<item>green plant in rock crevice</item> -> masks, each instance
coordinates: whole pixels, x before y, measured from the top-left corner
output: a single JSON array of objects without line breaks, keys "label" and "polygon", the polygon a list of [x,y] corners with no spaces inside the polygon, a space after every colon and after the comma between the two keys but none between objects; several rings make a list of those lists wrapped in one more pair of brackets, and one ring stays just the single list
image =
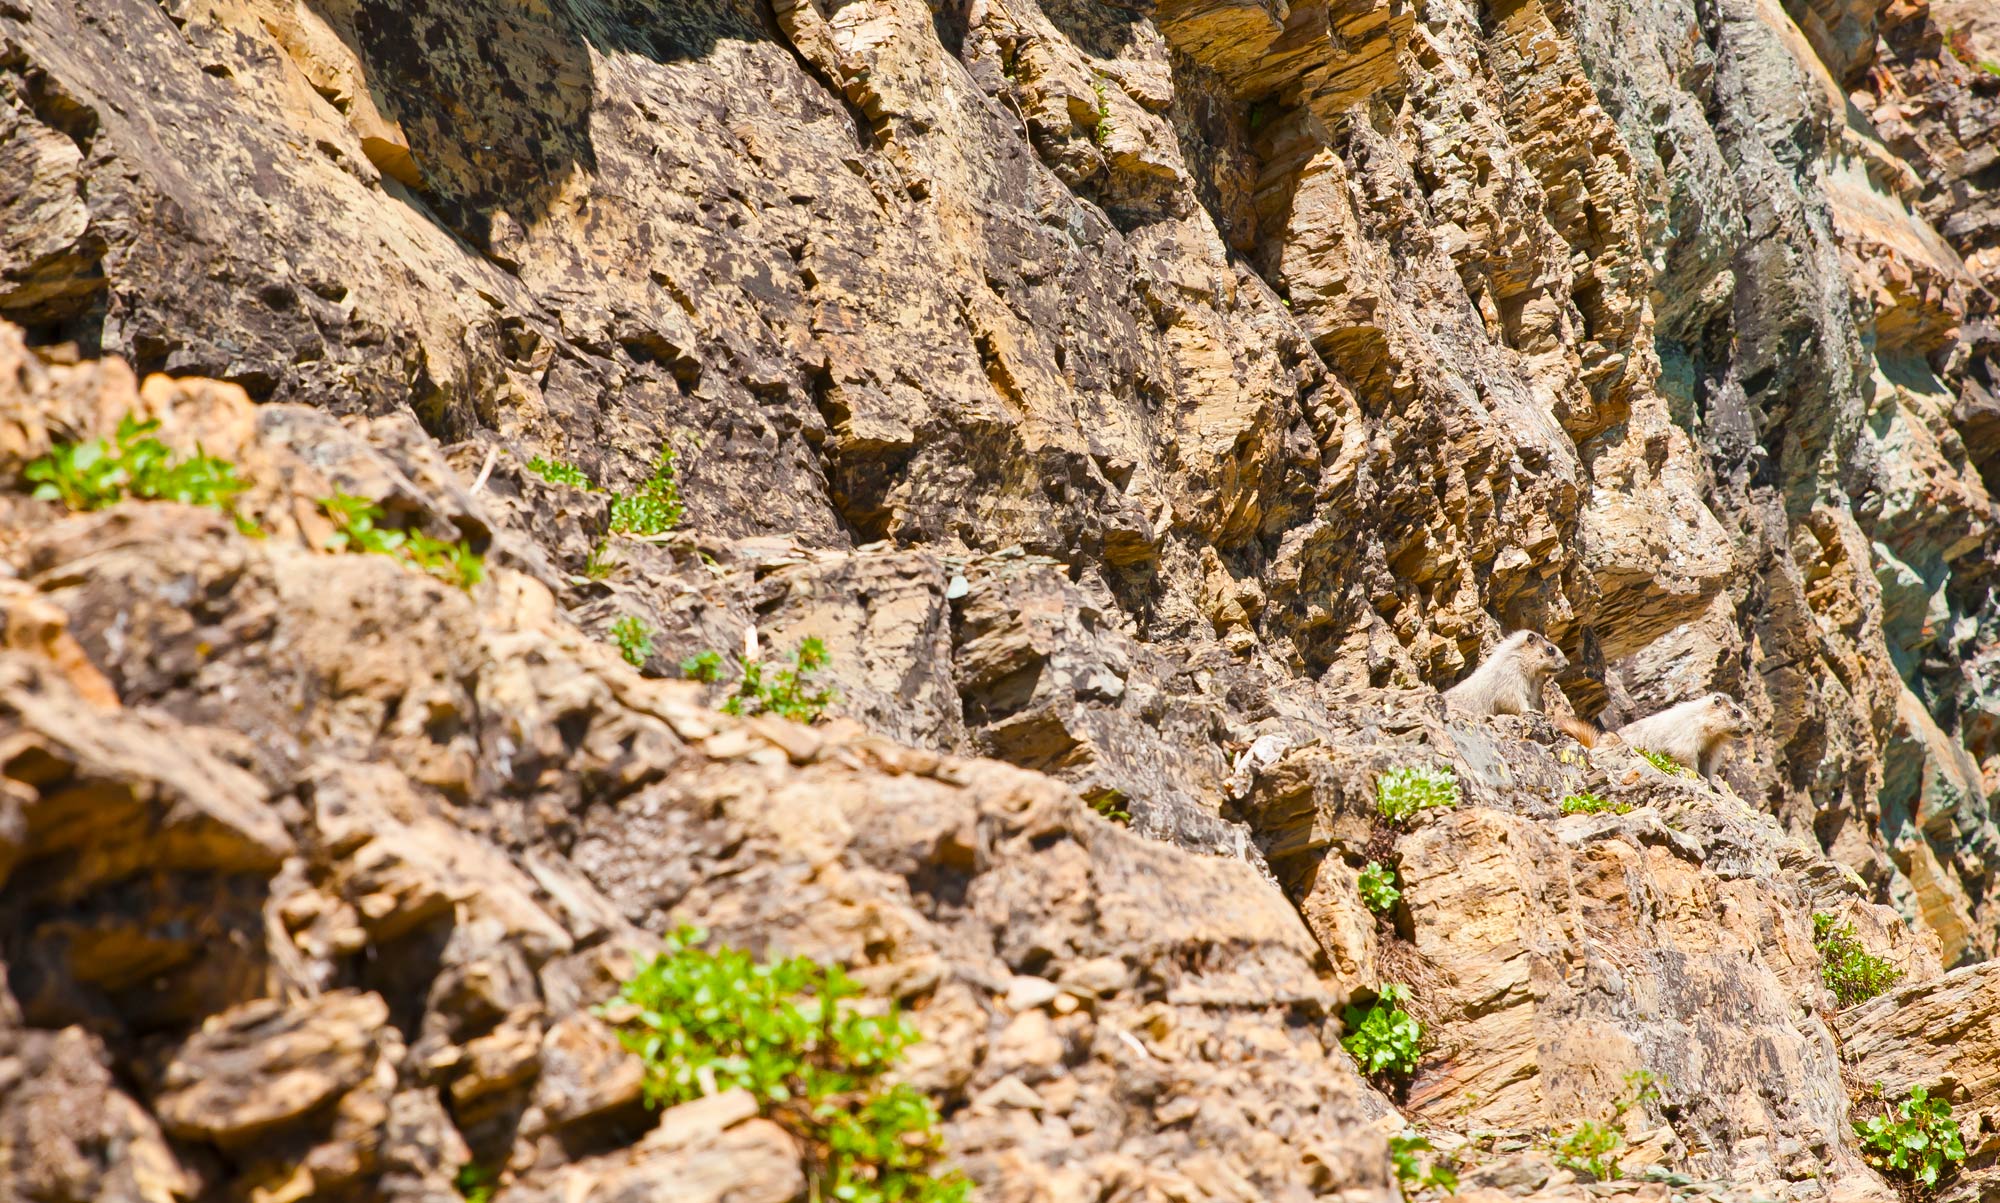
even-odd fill
[{"label": "green plant in rock crevice", "polygon": [[1552,1136],[1549,1147],[1556,1164],[1587,1175],[1598,1181],[1610,1181],[1623,1176],[1615,1156],[1625,1140],[1621,1129],[1586,1119],[1564,1134]]},{"label": "green plant in rock crevice", "polygon": [[1624,1119],[1628,1112],[1646,1103],[1660,1101],[1662,1080],[1648,1070],[1636,1070],[1624,1076],[1625,1088],[1613,1105],[1612,1116],[1607,1123],[1584,1119],[1565,1132],[1549,1134],[1548,1147],[1556,1164],[1601,1181],[1611,1181],[1623,1176],[1617,1155],[1627,1141]]},{"label": "green plant in rock crevice", "polygon": [[1398,887],[1395,871],[1377,862],[1371,861],[1360,872],[1357,887],[1360,897],[1369,910],[1378,914],[1389,912],[1397,905],[1402,893]]},{"label": "green plant in rock crevice", "polygon": [[721,680],[723,664],[723,658],[719,652],[709,649],[683,659],[679,666],[684,678],[713,684]]},{"label": "green plant in rock crevice", "polygon": [[670,445],[663,443],[656,457],[653,474],[632,492],[616,494],[612,500],[610,527],[613,532],[647,536],[662,534],[678,525],[685,513],[676,473],[676,454]]},{"label": "green plant in rock crevice", "polygon": [[1096,813],[1110,821],[1128,827],[1132,817],[1127,806],[1128,799],[1124,793],[1112,788],[1102,787],[1083,794],[1084,799]]},{"label": "green plant in rock crevice", "polygon": [[234,499],[251,486],[229,461],[208,455],[198,442],[194,456],[180,457],[154,435],[161,425],[157,419],[141,420],[129,413],[120,419],[113,438],[55,444],[48,453],[27,464],[22,472],[36,498],[60,501],[70,509],[85,511],[105,508],[127,497],[145,500],[163,500],[221,510],[230,515],[245,534],[263,533],[234,510]]},{"label": "green plant in rock crevice", "polygon": [[1669,755],[1644,749],[1636,749],[1641,757],[1657,770],[1670,776],[1692,776],[1691,770]]},{"label": "green plant in rock crevice", "polygon": [[1365,1075],[1385,1073],[1400,1076],[1410,1075],[1416,1067],[1422,1038],[1422,1025],[1399,1005],[1409,997],[1408,987],[1396,983],[1385,983],[1379,988],[1376,1001],[1365,1008],[1351,1005],[1345,1008],[1344,1021],[1349,1033],[1341,1038],[1342,1047],[1354,1057]]},{"label": "green plant in rock crevice", "polygon": [[1100,147],[1106,144],[1114,129],[1110,116],[1110,105],[1107,87],[1102,77],[1093,78],[1092,85],[1096,101],[1096,120],[1092,134],[1093,142]]},{"label": "green plant in rock crevice", "polygon": [[[662,534],[679,525],[686,513],[680,492],[677,469],[677,454],[671,444],[663,442],[658,450],[651,475],[631,491],[611,493],[609,533],[648,537]],[[607,492],[579,467],[569,462],[536,456],[528,462],[528,468],[551,482],[589,492]],[[586,575],[595,580],[607,574],[614,561],[609,559],[608,539],[599,543],[586,564]]]},{"label": "green plant in rock crevice", "polygon": [[1902,1102],[1889,1105],[1881,1083],[1876,1083],[1876,1095],[1883,1100],[1883,1113],[1852,1124],[1861,1140],[1864,1158],[1880,1169],[1906,1177],[1926,1190],[1934,1187],[1942,1174],[1965,1160],[1965,1151],[1958,1121],[1951,1118],[1951,1103],[1922,1086],[1915,1086]]},{"label": "green plant in rock crevice", "polygon": [[[728,714],[748,716],[769,712],[800,723],[815,722],[837,695],[832,689],[817,685],[815,678],[831,661],[822,639],[807,636],[787,661],[773,669],[761,659],[748,659],[719,709]],[[680,661],[682,677],[713,684],[724,681],[724,659],[720,653],[710,648]]]},{"label": "green plant in rock crevice", "polygon": [[938,1114],[930,1099],[909,1085],[884,1081],[919,1034],[894,1007],[871,1007],[860,1002],[860,988],[838,967],[799,957],[761,963],[740,949],[701,949],[706,934],[686,927],[667,937],[665,951],[642,963],[611,1005],[598,1012],[617,1027],[620,1042],[642,1060],[644,1098],[652,1106],[670,1106],[729,1089],[744,1089],[756,1099],[763,1114],[789,1131],[801,1143],[813,1197],[852,1203],[964,1203],[971,1184],[943,1164]]},{"label": "green plant in rock crevice", "polygon": [[318,503],[335,524],[335,533],[324,542],[327,549],[387,555],[411,563],[433,577],[468,591],[483,578],[483,557],[473,551],[466,541],[446,542],[417,530],[405,530],[382,525],[383,512],[378,504],[368,498],[341,493],[320,499]]},{"label": "green plant in rock crevice", "polygon": [[616,620],[611,627],[611,634],[623,658],[635,668],[643,666],[655,651],[650,625],[634,615],[625,615]]},{"label": "green plant in rock crevice", "polygon": [[608,535],[593,546],[584,564],[584,576],[591,580],[602,580],[608,578],[619,562],[611,551]]},{"label": "green plant in rock crevice", "polygon": [[1404,822],[1424,809],[1454,807],[1460,800],[1459,785],[1454,772],[1449,767],[1401,766],[1383,773],[1376,779],[1377,811],[1392,822]]},{"label": "green plant in rock crevice", "polygon": [[1438,1158],[1425,1168],[1416,1153],[1435,1151],[1430,1141],[1413,1130],[1407,1130],[1401,1135],[1389,1138],[1388,1145],[1392,1168],[1404,1197],[1423,1190],[1435,1188],[1448,1195],[1457,1192],[1458,1175]]},{"label": "green plant in rock crevice", "polygon": [[588,492],[602,492],[601,488],[579,467],[566,461],[546,459],[536,455],[528,461],[527,468],[552,483],[560,484]]},{"label": "green plant in rock crevice", "polygon": [[1902,977],[1902,973],[1887,959],[1871,955],[1859,941],[1851,924],[1837,922],[1833,914],[1813,913],[1814,944],[1822,959],[1822,978],[1842,1007],[1854,1005],[1879,995],[1891,987]]},{"label": "green plant in rock crevice", "polygon": [[1559,807],[1563,815],[1580,814],[1592,814],[1608,812],[1619,814],[1629,813],[1632,809],[1630,804],[1608,800],[1595,793],[1586,792],[1564,796]]},{"label": "green plant in rock crevice", "polygon": [[498,1175],[496,1171],[475,1161],[461,1166],[454,1177],[453,1183],[460,1196],[469,1203],[489,1203],[496,1191]]}]

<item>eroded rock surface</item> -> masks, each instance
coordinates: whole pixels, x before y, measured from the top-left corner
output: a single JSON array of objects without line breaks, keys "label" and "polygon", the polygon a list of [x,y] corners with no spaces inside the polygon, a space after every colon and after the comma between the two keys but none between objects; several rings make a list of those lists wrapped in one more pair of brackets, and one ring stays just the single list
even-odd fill
[{"label": "eroded rock surface", "polygon": [[[804,1171],[790,1137],[730,1095],[656,1115],[592,1007],[664,926],[690,920],[753,948],[842,959],[925,1030],[909,1076],[942,1100],[952,1153],[990,1199],[1390,1199],[1385,1138],[1415,1123],[1483,1198],[1577,1196],[1543,1136],[1609,1114],[1628,1070],[1670,1083],[1628,1123],[1632,1198],[1890,1199],[1847,1130],[1864,1078],[1948,1084],[1976,1151],[1952,1198],[1984,1197],[2000,1123],[1988,1083],[1926,1016],[1987,1014],[2000,741],[1993,488],[1999,484],[1999,39],[1977,0],[1895,3],[1068,0],[595,0],[524,6],[495,0],[0,0],[0,1192],[47,1199],[451,1199],[462,1166],[499,1170],[503,1199],[796,1197]],[[1513,627],[1555,638],[1573,665],[1548,704],[1610,725],[1715,688],[1743,698],[1759,728],[1715,789],[1666,778],[1611,744],[1587,752],[1541,719],[1449,720],[1435,697]],[[137,501],[79,515],[28,497],[23,465],[132,411],[240,467],[254,539],[217,511]],[[662,680],[693,653],[784,655],[814,637],[831,652],[829,723],[719,717],[720,688]],[[387,558],[325,552],[334,493],[485,555],[489,579],[465,593]],[[1403,980],[1430,1035],[1409,1083],[1363,1079],[1340,1046],[1341,1009]],[[1905,975],[1887,997],[1837,1016],[1810,939],[1814,912],[1833,913]],[[660,537],[614,536],[611,495],[651,475],[663,442],[675,448],[684,520]],[[1455,769],[1463,803],[1394,829],[1374,812],[1376,775],[1415,762]],[[1397,867],[1405,897],[1380,918],[1354,892],[1367,861]],[[604,641],[621,617],[653,632],[636,673]],[[599,489],[550,482],[532,457],[571,460]],[[1565,817],[1579,791],[1632,809]]]}]

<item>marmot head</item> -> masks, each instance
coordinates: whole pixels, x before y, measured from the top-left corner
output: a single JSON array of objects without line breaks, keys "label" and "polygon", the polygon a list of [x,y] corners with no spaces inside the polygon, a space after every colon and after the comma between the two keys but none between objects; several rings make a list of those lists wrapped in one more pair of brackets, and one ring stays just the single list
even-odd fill
[{"label": "marmot head", "polygon": [[1543,635],[1533,632],[1522,632],[1516,637],[1521,641],[1516,652],[1523,671],[1532,676],[1548,676],[1565,670],[1569,664],[1567,658],[1557,646]]},{"label": "marmot head", "polygon": [[1742,704],[1727,694],[1716,691],[1706,699],[1717,733],[1733,737],[1746,737],[1754,731],[1752,717]]}]

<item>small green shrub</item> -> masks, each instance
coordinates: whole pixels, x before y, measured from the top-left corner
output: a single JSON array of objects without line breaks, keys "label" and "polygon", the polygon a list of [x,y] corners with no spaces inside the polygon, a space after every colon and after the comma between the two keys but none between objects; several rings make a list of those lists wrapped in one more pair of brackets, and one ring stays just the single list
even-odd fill
[{"label": "small green shrub", "polygon": [[681,499],[675,469],[676,455],[671,445],[662,444],[655,462],[653,474],[633,492],[616,494],[612,501],[610,525],[613,532],[649,536],[661,534],[678,525],[684,515],[685,508]]},{"label": "small green shrub", "polygon": [[[832,689],[816,686],[810,678],[826,667],[830,658],[820,638],[807,636],[786,663],[771,671],[763,660],[751,660],[743,664],[742,673],[719,708],[726,713],[745,716],[768,713],[806,724],[817,720],[836,696]],[[720,683],[724,677],[724,661],[720,653],[710,649],[682,660],[680,666],[683,677],[708,683]]]},{"label": "small green shrub", "polygon": [[530,459],[527,465],[529,469],[550,482],[590,492],[600,492],[600,488],[582,469],[566,461],[550,460],[537,456]]},{"label": "small green shrub", "polygon": [[[1883,1114],[1853,1123],[1866,1159],[1874,1166],[1912,1179],[1926,1189],[1935,1186],[1941,1174],[1966,1159],[1958,1122],[1950,1117],[1952,1108],[1946,1099],[1932,1095],[1925,1087],[1916,1086],[1901,1103],[1889,1106],[1884,1098]],[[1883,1096],[1880,1082],[1876,1087],[1878,1098]]]},{"label": "small green shrub", "polygon": [[595,545],[586,560],[584,566],[584,575],[591,580],[602,580],[607,578],[619,562],[611,551],[608,536]]},{"label": "small green shrub", "polygon": [[1430,1141],[1413,1130],[1406,1130],[1402,1135],[1390,1138],[1388,1144],[1393,1171],[1406,1198],[1412,1193],[1434,1187],[1449,1195],[1456,1192],[1458,1181],[1456,1173],[1436,1159],[1427,1168],[1418,1160],[1417,1153],[1434,1151]]},{"label": "small green shrub", "polygon": [[812,688],[807,678],[825,667],[828,662],[828,655],[821,640],[816,637],[806,637],[791,657],[789,666],[780,668],[766,676],[764,661],[753,660],[745,664],[735,692],[720,707],[729,714],[752,715],[768,712],[798,722],[810,723],[818,719],[834,696],[830,688]]},{"label": "small green shrub", "polygon": [[431,576],[468,591],[483,578],[483,557],[472,551],[465,541],[445,542],[417,530],[404,530],[380,525],[383,514],[378,504],[366,498],[342,493],[318,502],[334,523],[336,530],[325,542],[326,549],[387,555],[407,561]]},{"label": "small green shrub", "polygon": [[96,439],[70,444],[59,444],[24,468],[24,478],[35,485],[33,497],[60,501],[72,510],[100,510],[128,496],[149,500],[164,500],[233,512],[234,497],[251,487],[228,461],[207,455],[198,445],[195,456],[180,459],[154,435],[160,424],[157,420],[140,421],[129,413],[120,419],[114,440]]},{"label": "small green shrub", "polygon": [[1568,1132],[1551,1138],[1549,1147],[1556,1164],[1590,1176],[1597,1181],[1610,1181],[1623,1176],[1615,1154],[1623,1147],[1624,1137],[1622,1130],[1611,1125],[1585,1120]]},{"label": "small green shrub", "polygon": [[633,667],[641,667],[652,655],[654,651],[651,628],[644,620],[632,615],[625,615],[612,624],[611,631],[613,638],[623,657]]},{"label": "small green shrub", "polygon": [[1888,959],[1870,955],[1859,941],[1851,924],[1837,923],[1833,914],[1815,913],[1812,917],[1814,928],[1814,944],[1821,957],[1823,980],[1843,1007],[1854,1005],[1877,996],[1892,987],[1903,975]]},{"label": "small green shrub", "polygon": [[1378,812],[1392,822],[1404,822],[1421,810],[1439,807],[1450,808],[1459,802],[1459,787],[1454,771],[1447,767],[1402,766],[1381,774],[1376,783]]},{"label": "small green shrub", "polygon": [[[668,937],[665,951],[643,963],[617,996],[636,1016],[619,1024],[619,1039],[643,1062],[645,1099],[652,1106],[671,1106],[723,1090],[743,1088],[756,1098],[764,1115],[792,1133],[804,1149],[812,1197],[851,1203],[964,1203],[970,1182],[943,1167],[938,1115],[929,1098],[906,1084],[890,1085],[882,1081],[919,1034],[893,1006],[875,1015],[854,1004],[860,989],[841,969],[800,957],[761,963],[740,949],[699,949],[706,933],[685,927]],[[608,1019],[622,1012],[599,1009]]]},{"label": "small green shrub", "polygon": [[1105,145],[1114,130],[1110,116],[1110,105],[1107,88],[1102,77],[1093,79],[1093,86],[1096,102],[1096,120],[1092,136],[1094,143],[1101,147]]},{"label": "small green shrub", "polygon": [[1408,998],[1408,988],[1393,982],[1380,987],[1377,1000],[1366,1008],[1351,1006],[1345,1007],[1344,1018],[1348,1033],[1341,1041],[1342,1047],[1356,1058],[1364,1074],[1372,1075],[1385,1072],[1401,1076],[1408,1076],[1416,1067],[1422,1035],[1421,1024],[1397,1005]]},{"label": "small green shrub", "polygon": [[454,1177],[454,1185],[461,1197],[469,1203],[489,1203],[496,1191],[498,1172],[475,1161],[461,1166]]},{"label": "small green shrub", "polygon": [[1388,912],[1395,907],[1401,896],[1394,871],[1376,862],[1370,861],[1359,874],[1358,891],[1363,902],[1370,910],[1378,914]]},{"label": "small green shrub", "polygon": [[1628,813],[1633,809],[1629,804],[1621,802],[1612,802],[1593,792],[1566,795],[1559,806],[1563,815],[1580,814],[1592,814],[1608,812],[1620,814]]},{"label": "small green shrub", "polygon": [[1630,1071],[1623,1079],[1627,1090],[1614,1105],[1614,1117],[1621,1119],[1629,1110],[1648,1102],[1659,1102],[1662,1096],[1660,1087],[1664,1084],[1664,1079],[1647,1070]]},{"label": "small green shrub", "polygon": [[721,654],[711,649],[683,659],[679,666],[684,678],[713,684],[721,679],[723,662]]},{"label": "small green shrub", "polygon": [[1648,1070],[1638,1070],[1624,1076],[1625,1089],[1614,1103],[1610,1123],[1583,1120],[1565,1133],[1549,1135],[1548,1147],[1556,1164],[1590,1176],[1597,1181],[1612,1181],[1623,1176],[1617,1157],[1627,1138],[1624,1123],[1625,1114],[1644,1103],[1660,1101],[1660,1079]]},{"label": "small green shrub", "polygon": [[1084,795],[1086,801],[1094,811],[1108,820],[1121,825],[1130,825],[1131,816],[1126,806],[1127,798],[1121,791],[1109,788],[1100,788]]},{"label": "small green shrub", "polygon": [[1636,749],[1641,757],[1657,770],[1670,776],[1692,776],[1691,770],[1669,755],[1644,749]]}]

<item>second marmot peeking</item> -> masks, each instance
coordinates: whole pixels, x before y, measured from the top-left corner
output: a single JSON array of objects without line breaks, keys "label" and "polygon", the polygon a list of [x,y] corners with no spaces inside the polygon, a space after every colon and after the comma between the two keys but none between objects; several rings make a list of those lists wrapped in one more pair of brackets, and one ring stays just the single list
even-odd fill
[{"label": "second marmot peeking", "polygon": [[1595,748],[1606,738],[1615,739],[1634,749],[1667,756],[1695,770],[1711,781],[1730,742],[1749,736],[1753,730],[1751,717],[1743,706],[1727,694],[1716,692],[1672,707],[1607,733],[1582,720],[1558,719],[1558,725],[1585,746]]},{"label": "second marmot peeking", "polygon": [[1636,749],[1669,756],[1712,780],[1731,741],[1748,737],[1754,729],[1749,712],[1735,699],[1720,691],[1677,705],[1619,728],[1617,734],[1626,744]]},{"label": "second marmot peeking", "polygon": [[1569,667],[1567,658],[1549,639],[1533,631],[1517,631],[1501,642],[1466,679],[1443,693],[1448,708],[1471,716],[1542,713],[1544,685],[1550,676]]}]

